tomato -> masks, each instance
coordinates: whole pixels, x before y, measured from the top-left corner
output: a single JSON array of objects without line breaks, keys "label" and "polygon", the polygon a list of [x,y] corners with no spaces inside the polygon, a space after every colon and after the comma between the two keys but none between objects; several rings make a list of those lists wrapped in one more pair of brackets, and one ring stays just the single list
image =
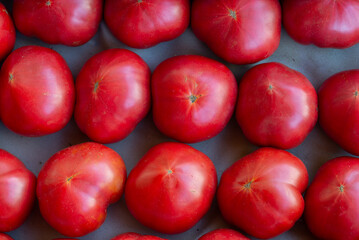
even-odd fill
[{"label": "tomato", "polygon": [[142,235],[135,233],[123,233],[125,234],[121,234],[112,239],[113,240],[165,240],[165,239],[154,236],[146,235]]},{"label": "tomato", "polygon": [[172,234],[183,232],[194,226],[203,216],[208,210],[215,194],[217,182],[217,177],[215,167],[209,158],[201,152],[187,145],[180,143],[167,142],[158,145],[150,149],[148,153],[141,159],[131,172],[128,178],[125,189],[125,198],[128,209],[136,219],[146,226],[163,233]]},{"label": "tomato", "polygon": [[230,223],[238,227],[254,237],[268,239],[280,234],[290,229],[301,216],[304,209],[304,201],[301,194],[305,189],[308,183],[308,174],[305,165],[295,156],[283,150],[271,148],[262,148],[237,161],[223,173],[219,186],[217,194],[218,203],[223,217]]},{"label": "tomato", "polygon": [[305,219],[309,228],[315,235],[321,239],[352,240],[359,239],[359,221],[358,217],[359,213],[359,159],[352,157],[339,157],[325,163],[319,170],[312,183],[308,189],[305,198]]},{"label": "tomato", "polygon": [[256,66],[249,70],[243,77],[239,85],[239,94],[236,115],[237,120],[245,136],[256,145],[269,146],[287,149],[295,147],[302,143],[303,141],[316,124],[318,116],[318,103],[316,90],[304,75],[279,63],[264,63]]},{"label": "tomato", "polygon": [[198,240],[248,240],[250,239],[246,237],[240,233],[231,229],[217,229],[206,234],[199,238]]},{"label": "tomato", "polygon": [[75,119],[80,129],[96,142],[109,143],[118,141],[123,139],[131,133],[139,122],[145,117],[150,108],[150,70],[146,63],[136,54],[128,50],[122,49],[110,49],[102,52],[94,56],[85,64],[76,80],[76,86],[77,98],[75,110]]},{"label": "tomato", "polygon": [[319,122],[324,131],[338,144],[347,151],[355,155],[359,155],[359,109],[358,105],[359,97],[359,70],[351,70],[338,73],[328,79],[323,83],[318,92],[319,100]]},{"label": "tomato", "polygon": [[3,233],[0,233],[0,240],[12,240],[14,239],[9,236]]},{"label": "tomato", "polygon": [[359,14],[359,0],[285,0],[283,3],[283,24],[288,33],[293,39],[302,44],[314,44],[320,47],[347,48],[359,43],[359,18],[357,17]]},{"label": "tomato", "polygon": [[278,0],[253,0],[249,1],[237,0],[194,0],[192,5],[191,22],[191,26],[195,35],[202,41],[217,55],[230,63],[241,64],[247,64],[257,62],[266,58],[273,54],[278,47],[280,42],[281,24],[281,8]]},{"label": "tomato", "polygon": [[56,132],[63,128],[69,121],[72,115],[75,96],[75,92],[73,80],[71,72],[64,59],[56,52],[48,48],[37,46],[26,46],[18,49],[11,53],[2,66],[0,74],[0,117],[4,124],[13,131],[19,134],[27,136],[40,136]]},{"label": "tomato", "polygon": [[14,0],[13,9],[13,15],[16,28],[23,34],[27,36],[34,36],[49,44],[63,44],[69,46],[79,46],[89,41],[96,33],[102,18],[102,0],[28,0]]},{"label": "tomato", "polygon": [[121,1],[115,0],[106,0],[105,6],[104,17],[106,23],[112,33],[121,41],[127,45],[134,48],[146,48],[151,47],[165,41],[169,41],[178,37],[185,31],[189,24],[190,12],[190,4],[189,0],[125,0]]},{"label": "tomato", "polygon": [[0,149],[0,232],[6,232],[11,231],[19,227],[23,224],[32,209],[35,198],[36,178],[34,174],[26,168],[24,164],[17,158],[4,150]]},{"label": "tomato", "polygon": [[11,18],[8,12],[2,3],[0,1],[0,33],[1,31],[0,38],[0,61],[6,57],[11,51],[15,45],[16,35],[15,29]]},{"label": "tomato", "polygon": [[168,59],[163,62],[155,69],[151,81],[153,104],[153,119],[158,129],[165,134],[181,142],[197,142],[209,139],[215,136],[222,131],[230,119],[234,110],[237,93],[237,84],[234,76],[230,70],[224,65],[211,59],[200,56],[190,55],[185,56],[179,56]]},{"label": "tomato", "polygon": [[78,240],[76,239],[62,238],[57,238],[55,239],[52,240]]},{"label": "tomato", "polygon": [[72,146],[61,151],[51,157],[45,164],[41,170],[38,177],[37,194],[41,213],[44,218],[49,224],[63,235],[71,237],[79,237],[87,234],[95,230],[101,226],[105,219],[108,205],[119,200],[123,192],[126,175],[126,169],[122,158],[113,150],[103,145],[96,143],[90,142]]}]

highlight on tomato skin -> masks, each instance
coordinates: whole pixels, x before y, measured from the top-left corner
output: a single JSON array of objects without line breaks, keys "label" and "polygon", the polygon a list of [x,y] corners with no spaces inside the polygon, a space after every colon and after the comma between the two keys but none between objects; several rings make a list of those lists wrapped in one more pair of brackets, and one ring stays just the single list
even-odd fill
[{"label": "highlight on tomato skin", "polygon": [[340,48],[338,49],[348,48],[358,43],[359,43],[359,18],[357,17],[359,14],[359,2],[356,0],[286,0],[282,1],[283,13],[283,25],[290,36],[296,41],[304,45],[313,44],[322,48]]},{"label": "highlight on tomato skin", "polygon": [[111,239],[112,240],[168,240],[166,239],[154,236],[148,235],[143,235],[136,233],[130,232],[128,233],[124,233],[117,236]]},{"label": "highlight on tomato skin", "polygon": [[209,209],[214,197],[217,185],[217,175],[216,170],[211,160],[203,153],[186,144],[173,142],[165,142],[152,147],[137,164],[129,174],[125,189],[125,199],[127,207],[130,212],[139,222],[148,227],[162,233],[171,234],[177,234],[188,230],[194,226],[205,214]]},{"label": "highlight on tomato skin", "polygon": [[98,143],[88,142],[69,147],[62,150],[53,155],[43,166],[38,176],[37,195],[41,214],[47,223],[64,236],[71,237],[80,237],[96,230],[102,225],[106,217],[107,207],[111,204],[117,202],[121,197],[123,193],[127,174],[125,165],[120,155],[110,148]]},{"label": "highlight on tomato skin", "polygon": [[217,229],[207,233],[198,239],[199,240],[251,240],[242,234],[241,233],[231,229]]},{"label": "highlight on tomato skin", "polygon": [[217,193],[218,204],[223,217],[229,223],[237,227],[252,236],[265,239],[272,238],[292,228],[298,219],[301,217],[304,210],[304,200],[302,195],[308,184],[308,172],[303,162],[298,158],[292,154],[286,151],[278,149],[265,147],[257,150],[245,156],[237,161],[223,173],[220,182]]},{"label": "highlight on tomato skin", "polygon": [[304,219],[310,231],[317,237],[321,239],[337,239],[354,240],[359,239],[359,221],[357,216],[359,215],[359,158],[346,156],[344,157],[338,157],[328,161],[322,165],[316,174],[314,179],[308,189],[305,196],[305,206]]}]

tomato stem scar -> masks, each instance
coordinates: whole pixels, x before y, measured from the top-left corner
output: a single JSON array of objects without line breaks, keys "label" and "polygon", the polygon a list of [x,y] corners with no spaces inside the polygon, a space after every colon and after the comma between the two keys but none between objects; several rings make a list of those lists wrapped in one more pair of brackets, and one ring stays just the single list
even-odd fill
[{"label": "tomato stem scar", "polygon": [[193,95],[190,95],[189,100],[190,98],[191,103],[194,103],[197,99],[197,97]]},{"label": "tomato stem scar", "polygon": [[47,6],[51,6],[51,0],[47,0],[45,4]]},{"label": "tomato stem scar", "polygon": [[340,192],[344,192],[344,187],[345,186],[341,185],[337,188],[339,188]]},{"label": "tomato stem scar", "polygon": [[354,93],[354,95],[356,98],[359,94],[358,90],[357,89]]},{"label": "tomato stem scar", "polygon": [[9,81],[10,83],[13,82],[14,77],[13,74],[10,73],[9,76]]},{"label": "tomato stem scar", "polygon": [[99,81],[97,81],[94,86],[93,92],[96,93],[99,86]]},{"label": "tomato stem scar", "polygon": [[167,172],[168,174],[172,174],[174,172],[170,169],[168,169]]},{"label": "tomato stem scar", "polygon": [[253,181],[252,179],[251,181],[247,182],[243,187],[248,190],[251,188],[251,183],[252,185]]},{"label": "tomato stem scar", "polygon": [[236,11],[232,10],[233,9],[228,9],[229,11],[229,17],[230,15],[233,19],[237,20],[237,16]]}]

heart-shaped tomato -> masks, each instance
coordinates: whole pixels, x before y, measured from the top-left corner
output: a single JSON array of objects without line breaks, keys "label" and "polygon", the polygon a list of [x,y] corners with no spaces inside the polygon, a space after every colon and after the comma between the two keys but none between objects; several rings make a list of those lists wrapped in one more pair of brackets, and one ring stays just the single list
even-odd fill
[{"label": "heart-shaped tomato", "polygon": [[217,196],[220,209],[224,217],[229,223],[233,224],[253,236],[259,238],[271,238],[284,232],[290,229],[301,216],[304,209],[304,201],[301,194],[305,189],[308,183],[308,174],[305,166],[301,160],[290,153],[285,151],[272,148],[262,148],[237,161],[223,173],[218,190]]},{"label": "heart-shaped tomato", "polygon": [[124,163],[121,157],[113,150],[101,144],[89,142],[73,146],[60,151],[51,157],[43,167],[38,176],[37,194],[41,213],[44,218],[49,224],[63,235],[71,237],[79,237],[89,233],[99,228],[105,219],[108,205],[119,200],[123,192],[126,175],[126,171]]}]

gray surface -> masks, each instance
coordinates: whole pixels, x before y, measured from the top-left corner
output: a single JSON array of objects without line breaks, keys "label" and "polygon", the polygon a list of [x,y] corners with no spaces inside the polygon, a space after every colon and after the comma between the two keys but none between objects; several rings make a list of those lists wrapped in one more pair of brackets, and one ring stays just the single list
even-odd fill
[{"label": "gray surface", "polygon": [[[282,37],[280,46],[273,56],[261,62],[277,61],[303,73],[313,84],[317,90],[325,79],[335,73],[345,70],[359,68],[359,45],[346,50],[322,49],[312,46],[304,46],[296,43],[282,30]],[[88,141],[87,137],[80,132],[73,120],[64,129],[55,134],[38,138],[30,138],[17,135],[6,128],[0,122],[0,147],[14,154],[24,162],[28,168],[37,175],[46,160],[56,152],[68,146]],[[106,221],[98,230],[80,239],[97,240],[109,240],[117,234],[129,231],[133,231],[145,234],[151,234],[174,240],[186,240],[195,239],[209,231],[221,227],[228,227],[220,215],[215,201],[210,211],[199,223],[190,230],[182,234],[174,235],[162,235],[140,225],[129,213],[122,198],[119,202],[109,207]],[[223,171],[238,159],[256,149],[244,137],[233,117],[228,126],[217,137],[192,146],[208,155],[213,161],[216,166],[219,178]],[[74,48],[62,46],[51,46],[32,38],[28,38],[18,33],[17,37],[16,48],[27,45],[38,45],[50,47],[57,51],[65,58],[71,69],[75,78],[84,64],[93,55],[105,49],[114,48],[128,48],[113,37],[103,22],[102,22],[97,35],[89,42],[82,46]],[[122,156],[129,172],[144,154],[153,146],[159,143],[170,140],[159,132],[154,125],[150,113],[138,126],[132,134],[123,141],[108,145]],[[301,158],[307,167],[311,181],[320,166],[328,160],[336,156],[349,155],[327,137],[317,125],[303,143],[298,147],[289,151]],[[192,30],[188,29],[183,35],[172,41],[144,50],[131,49],[142,57],[148,64],[152,71],[162,61],[172,56],[186,54],[197,54],[220,60],[194,36]],[[36,207],[24,225],[9,234],[16,240],[46,240],[62,236],[54,230],[41,218],[38,208]],[[306,228],[304,223],[301,219],[293,229],[273,239],[315,239]],[[226,64],[234,73],[238,80],[252,65],[243,66]]]}]

